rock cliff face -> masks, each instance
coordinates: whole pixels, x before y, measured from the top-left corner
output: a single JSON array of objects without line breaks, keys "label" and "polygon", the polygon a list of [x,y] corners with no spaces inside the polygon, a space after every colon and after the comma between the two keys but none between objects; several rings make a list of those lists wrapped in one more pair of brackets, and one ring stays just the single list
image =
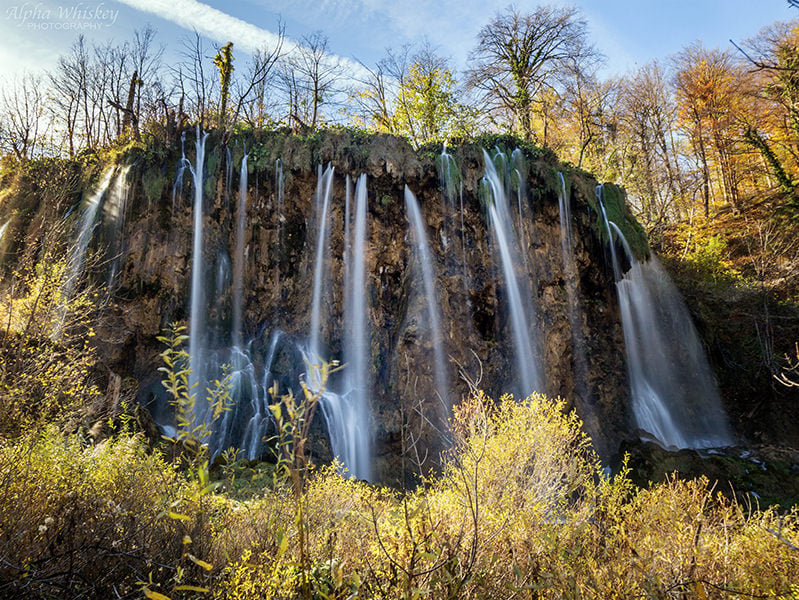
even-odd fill
[{"label": "rock cliff face", "polygon": [[[318,218],[313,203],[319,164],[334,166],[329,243],[331,283],[323,301],[322,335],[329,359],[341,359],[343,348],[345,212],[346,178],[367,174],[368,200],[366,264],[370,332],[371,397],[375,434],[375,477],[380,481],[399,482],[412,470],[415,456],[435,456],[447,443],[437,428],[447,413],[436,399],[432,337],[428,334],[421,277],[416,271],[403,194],[406,184],[418,198],[430,244],[452,399],[456,402],[469,392],[464,374],[493,396],[516,389],[512,336],[505,288],[478,188],[485,170],[481,146],[461,146],[451,152],[462,173],[462,210],[443,199],[434,152],[414,152],[405,142],[388,136],[364,137],[342,131],[303,139],[279,133],[259,133],[249,138],[249,178],[245,241],[243,316],[244,339],[265,349],[274,330],[283,332],[270,368],[273,376],[285,385],[295,385],[304,368],[297,347],[308,337]],[[547,395],[564,397],[579,412],[601,455],[611,457],[631,430],[623,344],[613,280],[599,232],[593,182],[580,172],[564,172],[569,191],[576,269],[571,276],[563,263],[558,196],[557,162],[546,156],[528,156],[521,209],[524,257],[516,272],[528,277],[538,306],[535,327],[540,336]],[[119,159],[130,164],[128,201],[118,224],[95,236],[94,247],[121,240],[117,279],[112,289],[113,307],[98,333],[98,348],[111,371],[139,380],[138,401],[152,409],[159,420],[159,353],[162,348],[156,337],[170,321],[189,321],[193,213],[191,177],[172,187],[179,156],[173,149],[166,159],[150,160],[133,152]],[[209,327],[223,361],[232,314],[229,262],[235,248],[236,208],[242,145],[231,144],[229,157],[209,139],[205,181],[204,258]],[[570,311],[569,278],[575,278],[580,310]],[[276,163],[281,160],[285,193],[281,202],[276,189]],[[321,434],[315,448],[320,459],[330,458],[325,436]],[[30,220],[27,235],[30,244],[41,224]],[[584,350],[574,346],[577,337],[584,340]],[[579,326],[579,336],[573,335],[572,322]]]}]

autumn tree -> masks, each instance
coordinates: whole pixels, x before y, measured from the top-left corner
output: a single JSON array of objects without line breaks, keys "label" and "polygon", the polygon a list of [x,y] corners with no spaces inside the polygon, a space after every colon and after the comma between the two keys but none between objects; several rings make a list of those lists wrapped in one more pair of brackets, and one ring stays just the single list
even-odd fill
[{"label": "autumn tree", "polygon": [[677,107],[667,73],[658,62],[645,65],[622,81],[619,100],[620,114],[619,147],[623,165],[621,181],[638,207],[640,216],[652,227],[657,227],[671,217],[679,217],[682,210],[682,201],[685,195],[685,182],[680,166],[680,151],[676,134],[678,118]]},{"label": "autumn tree", "polygon": [[785,193],[792,194],[796,189],[788,165],[792,165],[794,174],[799,166],[799,49],[799,21],[777,23],[761,30],[757,36],[747,41],[744,48],[739,49],[755,82],[750,97],[760,108],[757,122],[749,123],[744,138],[760,152],[777,182]]},{"label": "autumn tree", "polygon": [[398,73],[398,87],[393,118],[393,129],[395,133],[408,137],[417,148],[426,142],[445,139],[451,136],[465,133],[469,130],[467,109],[457,101],[457,83],[446,59],[436,54],[429,43],[425,43],[411,58],[410,63],[402,72]]},{"label": "autumn tree", "polygon": [[693,148],[701,166],[703,195],[705,212],[708,216],[711,197],[711,169],[715,166],[721,180],[721,191],[726,202],[737,210],[741,208],[739,193],[739,174],[735,159],[736,143],[740,138],[736,113],[741,96],[738,84],[741,74],[730,53],[725,51],[707,49],[697,43],[686,48],[677,57],[675,82],[681,121],[691,140]]},{"label": "autumn tree", "polygon": [[617,80],[602,81],[598,76],[598,70],[605,58],[595,52],[577,52],[571,59],[564,61],[563,69],[557,74],[558,85],[542,95],[534,123],[541,133],[540,140],[543,145],[550,147],[580,167],[586,166],[604,176],[606,169],[605,157],[611,154],[610,144],[616,128],[616,110]]},{"label": "autumn tree", "polygon": [[503,114],[512,130],[518,131],[527,140],[534,140],[538,132],[533,131],[532,119],[537,102],[541,102],[546,92],[559,86],[558,75],[573,62],[583,61],[596,51],[587,42],[586,25],[575,8],[541,6],[531,13],[522,13],[513,7],[503,14],[499,14],[479,32],[477,46],[470,56],[471,66],[468,75],[468,85],[482,95],[485,109]]}]

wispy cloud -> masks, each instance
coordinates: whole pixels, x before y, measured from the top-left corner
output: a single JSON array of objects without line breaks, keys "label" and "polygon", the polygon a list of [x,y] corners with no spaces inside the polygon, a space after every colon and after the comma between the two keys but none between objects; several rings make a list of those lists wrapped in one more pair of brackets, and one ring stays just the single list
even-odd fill
[{"label": "wispy cloud", "polygon": [[194,30],[207,37],[221,42],[230,40],[248,50],[252,51],[266,47],[274,47],[278,41],[278,35],[274,33],[227,14],[213,7],[195,0],[119,0],[120,2],[140,11],[152,14],[190,30]]},{"label": "wispy cloud", "polygon": [[[195,0],[118,0],[137,10],[155,15],[188,30],[195,30],[202,35],[220,42],[233,41],[235,45],[250,51],[266,48],[274,48],[280,40],[277,33],[264,29],[246,21],[228,14],[209,5]],[[338,59],[348,71],[360,71],[360,65],[342,57],[331,57]],[[287,38],[284,43],[284,49],[291,50],[297,48],[297,43]]]}]

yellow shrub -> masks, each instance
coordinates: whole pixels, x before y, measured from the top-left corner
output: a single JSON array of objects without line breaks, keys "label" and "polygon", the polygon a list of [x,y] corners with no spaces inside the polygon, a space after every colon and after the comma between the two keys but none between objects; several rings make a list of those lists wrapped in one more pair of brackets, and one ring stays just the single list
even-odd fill
[{"label": "yellow shrub", "polygon": [[[120,592],[136,590],[136,582],[152,575],[154,583],[172,581],[184,553],[184,536],[191,536],[195,547],[201,543],[203,526],[199,519],[193,489],[159,455],[149,454],[145,443],[137,437],[124,436],[93,447],[84,447],[76,436],[64,437],[52,428],[36,435],[30,434],[0,448],[0,555],[4,559],[0,568],[0,580],[7,582],[5,590],[26,590],[31,597],[66,598],[74,596],[113,597],[113,586]],[[180,516],[174,520],[166,517],[169,513]]]}]

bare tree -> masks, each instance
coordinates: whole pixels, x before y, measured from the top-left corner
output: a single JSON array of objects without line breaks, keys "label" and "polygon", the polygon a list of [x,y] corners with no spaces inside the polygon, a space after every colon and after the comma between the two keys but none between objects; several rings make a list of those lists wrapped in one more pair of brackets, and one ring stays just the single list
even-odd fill
[{"label": "bare tree", "polygon": [[41,79],[35,75],[27,73],[3,86],[0,95],[0,150],[14,154],[21,161],[34,155],[42,149],[47,131],[47,124],[44,117],[44,92]]},{"label": "bare tree", "polygon": [[353,87],[350,93],[350,100],[355,110],[351,112],[351,116],[359,123],[376,131],[386,133],[394,133],[394,126],[392,117],[394,110],[394,105],[392,100],[394,87],[385,57],[373,68],[361,63],[365,76],[356,80],[358,85]]},{"label": "bare tree", "polygon": [[211,105],[217,80],[206,63],[208,59],[205,43],[199,33],[195,31],[193,36],[182,41],[182,47],[180,53],[183,59],[174,69],[173,73],[176,81],[176,86],[179,90],[180,102],[181,107],[185,106],[188,115],[194,117],[199,125],[203,128],[213,109]]},{"label": "bare tree", "polygon": [[[81,144],[79,137],[81,133],[80,123],[82,110],[85,104],[88,58],[82,34],[72,46],[69,54],[60,57],[55,71],[50,74],[50,79],[54,94],[53,103],[53,113],[55,118],[62,121],[63,133],[67,147],[69,156],[74,156]],[[85,121],[85,110],[83,116]]]},{"label": "bare tree", "polygon": [[335,87],[341,77],[342,71],[339,61],[331,56],[328,51],[328,38],[318,31],[305,37],[293,52],[285,58],[281,71],[281,79],[289,102],[289,120],[301,128],[315,128],[321,119],[320,107],[331,102],[333,95],[337,91]]},{"label": "bare tree", "polygon": [[533,140],[535,136],[532,124],[532,117],[536,101],[544,91],[558,85],[557,75],[568,64],[584,60],[596,51],[587,43],[586,23],[580,19],[577,9],[541,6],[532,13],[521,13],[514,8],[498,15],[479,32],[477,46],[471,55],[472,66],[468,74],[468,83],[470,87],[482,93],[488,109],[504,113],[512,129],[518,129],[525,139]]},{"label": "bare tree", "polygon": [[638,206],[640,216],[651,226],[656,227],[672,216],[678,216],[681,209],[679,202],[685,195],[684,179],[680,170],[678,148],[673,133],[678,127],[677,108],[667,74],[656,61],[643,66],[637,72],[623,79],[620,98],[620,135],[623,140],[624,152],[624,166],[621,179]]},{"label": "bare tree", "polygon": [[264,47],[253,54],[246,78],[238,83],[238,97],[232,119],[233,126],[241,114],[245,115],[253,126],[263,127],[267,117],[267,103],[269,83],[282,56],[285,33],[285,24],[278,22],[278,37],[273,48]]},{"label": "bare tree", "polygon": [[[602,92],[608,89],[600,83],[597,77],[597,70],[604,60],[602,56],[590,48],[578,51],[564,61],[564,66],[559,76],[563,90],[563,102],[569,106],[572,119],[576,120],[579,146],[577,166],[581,168],[588,149],[601,134],[602,124],[603,102],[607,95]],[[549,120],[545,118],[543,122],[543,145],[548,146],[548,136]],[[585,46],[588,42],[583,39],[577,43]]]},{"label": "bare tree", "polygon": [[682,50],[676,58],[676,71],[675,82],[677,98],[685,126],[701,164],[703,181],[703,193],[706,217],[709,211],[711,188],[710,168],[715,164],[721,179],[721,190],[727,203],[736,209],[740,209],[739,187],[740,175],[735,156],[737,143],[740,137],[739,131],[742,93],[741,88],[743,76],[739,65],[735,64],[730,53],[705,48],[698,42]]}]

